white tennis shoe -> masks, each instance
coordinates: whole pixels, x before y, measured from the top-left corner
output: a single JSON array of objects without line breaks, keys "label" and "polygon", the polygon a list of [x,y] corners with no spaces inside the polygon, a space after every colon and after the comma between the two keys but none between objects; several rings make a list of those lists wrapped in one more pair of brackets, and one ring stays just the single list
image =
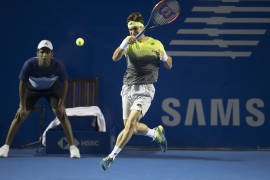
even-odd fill
[{"label": "white tennis shoe", "polygon": [[70,148],[70,158],[80,158],[80,154],[79,150],[75,145],[71,145]]},{"label": "white tennis shoe", "polygon": [[8,157],[9,147],[9,146],[5,144],[6,145],[3,145],[0,149],[0,157],[3,158],[7,158]]}]

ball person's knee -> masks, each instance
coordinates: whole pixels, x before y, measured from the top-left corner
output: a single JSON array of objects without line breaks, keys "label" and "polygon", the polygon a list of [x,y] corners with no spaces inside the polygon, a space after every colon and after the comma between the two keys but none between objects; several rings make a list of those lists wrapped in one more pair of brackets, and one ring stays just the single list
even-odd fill
[{"label": "ball person's knee", "polygon": [[31,111],[24,110],[26,109],[19,108],[16,114],[16,116],[15,121],[16,119],[18,123],[20,123],[27,117],[30,112]]},{"label": "ball person's knee", "polygon": [[57,115],[55,116],[60,116],[61,117],[65,115],[65,108],[60,106],[56,106],[58,107],[52,107],[52,111]]}]

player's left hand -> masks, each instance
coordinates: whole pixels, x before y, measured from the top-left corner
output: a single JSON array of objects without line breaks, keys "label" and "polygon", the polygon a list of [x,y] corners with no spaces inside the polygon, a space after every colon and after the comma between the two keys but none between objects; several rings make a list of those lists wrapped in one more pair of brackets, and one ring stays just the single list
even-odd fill
[{"label": "player's left hand", "polygon": [[160,60],[161,60],[165,53],[159,49],[157,50],[152,50],[152,52],[154,52],[159,56]]}]

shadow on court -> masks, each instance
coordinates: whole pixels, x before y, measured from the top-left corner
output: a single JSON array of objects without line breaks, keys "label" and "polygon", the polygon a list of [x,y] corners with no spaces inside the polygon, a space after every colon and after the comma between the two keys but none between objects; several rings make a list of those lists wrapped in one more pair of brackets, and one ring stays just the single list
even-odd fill
[{"label": "shadow on court", "polygon": [[209,157],[209,153],[204,156],[203,155],[197,156],[199,155],[194,156],[186,155],[186,153],[181,154],[181,151],[178,151],[178,153],[174,153],[174,151],[170,151],[169,149],[169,151],[162,153],[164,152],[152,151],[122,151],[118,158],[136,158],[151,159],[178,160],[195,160],[214,161],[221,161],[236,162],[245,161],[237,158],[232,158],[214,157]]}]

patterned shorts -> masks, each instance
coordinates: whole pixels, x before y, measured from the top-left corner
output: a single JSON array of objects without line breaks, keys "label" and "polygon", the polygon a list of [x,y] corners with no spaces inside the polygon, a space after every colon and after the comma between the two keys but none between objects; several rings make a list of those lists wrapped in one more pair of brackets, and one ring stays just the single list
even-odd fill
[{"label": "patterned shorts", "polygon": [[131,110],[136,110],[141,111],[143,117],[145,115],[149,108],[154,97],[155,91],[154,85],[152,84],[142,84],[140,85],[123,85],[121,90],[122,102],[123,118],[124,120],[128,119],[129,114]]}]

